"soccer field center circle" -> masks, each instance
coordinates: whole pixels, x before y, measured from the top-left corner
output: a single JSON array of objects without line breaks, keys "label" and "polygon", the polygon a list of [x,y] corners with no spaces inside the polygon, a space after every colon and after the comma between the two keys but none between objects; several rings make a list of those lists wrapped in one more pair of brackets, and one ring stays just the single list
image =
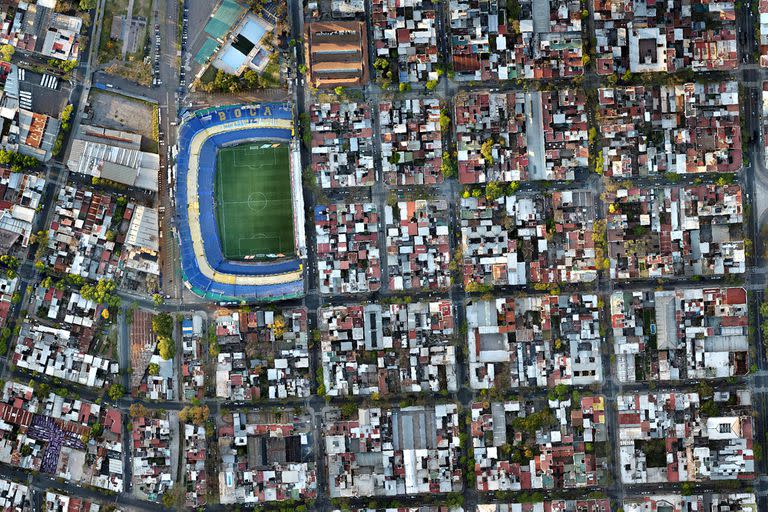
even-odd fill
[{"label": "soccer field center circle", "polygon": [[[289,104],[263,103],[252,105],[237,105],[196,111],[185,115],[179,130],[179,150],[176,162],[176,201],[177,233],[181,250],[182,273],[186,285],[197,294],[205,298],[224,301],[275,300],[298,297],[303,294],[303,259],[306,249],[303,223],[298,222],[295,213],[303,211],[303,199],[301,195],[300,164],[297,169],[298,153],[293,136],[292,110]],[[289,182],[287,195],[283,200],[289,204],[292,218],[287,219],[290,243],[284,243],[292,249],[278,260],[260,261],[237,261],[225,257],[216,218],[215,184],[219,151],[223,148],[237,147],[246,143],[289,148],[285,181]],[[246,203],[245,211],[262,214],[274,209],[269,194],[262,192],[267,202],[262,204],[258,193],[254,194]]]},{"label": "soccer field center circle", "polygon": [[250,210],[256,212],[260,212],[266,209],[268,205],[269,201],[266,195],[262,192],[257,192],[249,194],[248,201],[247,205]]}]

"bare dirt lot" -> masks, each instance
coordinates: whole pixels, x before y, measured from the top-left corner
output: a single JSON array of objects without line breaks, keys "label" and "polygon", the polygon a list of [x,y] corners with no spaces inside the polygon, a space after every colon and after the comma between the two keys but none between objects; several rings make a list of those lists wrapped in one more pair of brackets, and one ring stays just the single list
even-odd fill
[{"label": "bare dirt lot", "polygon": [[152,105],[117,94],[98,90],[92,90],[89,100],[92,111],[92,117],[89,123],[98,126],[142,134],[142,149],[146,151],[157,151],[154,128],[157,122],[156,115]]}]

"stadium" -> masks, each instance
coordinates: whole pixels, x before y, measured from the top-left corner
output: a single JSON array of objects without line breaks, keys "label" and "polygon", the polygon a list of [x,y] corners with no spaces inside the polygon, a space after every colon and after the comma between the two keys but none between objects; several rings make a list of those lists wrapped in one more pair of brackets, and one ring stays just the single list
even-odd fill
[{"label": "stadium", "polygon": [[301,297],[304,291],[303,261],[306,256],[299,148],[294,136],[291,106],[280,102],[210,108],[185,114],[180,127],[176,163],[176,231],[180,247],[182,272],[185,285],[196,294],[209,300],[224,302],[272,301]]}]

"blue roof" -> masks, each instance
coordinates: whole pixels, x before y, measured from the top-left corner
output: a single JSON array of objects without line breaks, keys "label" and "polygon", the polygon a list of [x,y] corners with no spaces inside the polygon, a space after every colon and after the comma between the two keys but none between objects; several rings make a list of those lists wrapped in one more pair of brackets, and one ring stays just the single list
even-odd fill
[{"label": "blue roof", "polygon": [[266,28],[262,24],[255,21],[250,18],[245,24],[239,34],[249,40],[249,41],[255,45],[257,45],[260,41],[266,32]]}]

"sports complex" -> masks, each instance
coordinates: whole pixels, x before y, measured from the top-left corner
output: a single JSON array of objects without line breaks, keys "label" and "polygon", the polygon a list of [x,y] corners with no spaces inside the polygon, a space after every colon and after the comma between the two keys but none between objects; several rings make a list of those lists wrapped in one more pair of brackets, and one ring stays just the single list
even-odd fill
[{"label": "sports complex", "polygon": [[281,103],[262,103],[211,108],[188,113],[182,121],[179,131],[179,150],[176,161],[176,199],[177,233],[181,250],[181,269],[186,286],[202,298],[220,301],[252,301],[279,300],[298,297],[304,293],[303,262],[306,255],[299,148],[294,136],[291,105]]}]

